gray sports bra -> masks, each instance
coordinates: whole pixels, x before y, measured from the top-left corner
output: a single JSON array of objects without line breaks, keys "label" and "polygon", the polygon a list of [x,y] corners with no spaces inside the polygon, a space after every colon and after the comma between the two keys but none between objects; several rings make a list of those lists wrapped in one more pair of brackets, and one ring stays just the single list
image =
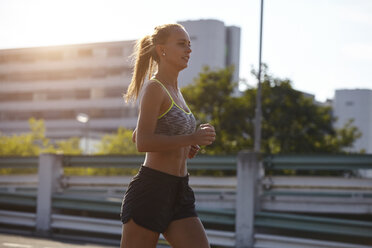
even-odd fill
[{"label": "gray sports bra", "polygon": [[162,114],[158,118],[158,119],[155,131],[156,134],[163,134],[172,136],[173,135],[177,135],[190,134],[194,132],[196,127],[196,122],[194,117],[190,109],[187,105],[189,112],[187,112],[175,103],[175,102],[166,87],[158,80],[155,78],[151,78],[153,80],[161,85],[167,93],[170,98],[172,102],[171,106]]}]

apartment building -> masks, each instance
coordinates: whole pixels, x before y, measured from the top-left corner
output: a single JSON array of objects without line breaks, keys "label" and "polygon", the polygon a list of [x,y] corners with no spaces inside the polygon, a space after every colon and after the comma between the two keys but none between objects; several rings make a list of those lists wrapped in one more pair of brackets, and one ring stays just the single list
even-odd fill
[{"label": "apartment building", "polygon": [[[28,119],[32,117],[45,119],[46,128],[46,136],[52,139],[60,139],[74,136],[83,137],[89,126],[89,137],[99,139],[103,134],[115,132],[120,125],[129,128],[134,128],[136,124],[137,108],[124,102],[122,96],[130,82],[132,67],[128,57],[132,53],[134,41],[121,41],[113,42],[58,46],[0,50],[0,131],[7,135],[29,131]],[[81,112],[89,117],[88,125],[78,122],[76,118]]]},{"label": "apartment building", "polygon": [[368,89],[342,89],[336,90],[333,104],[334,116],[337,117],[336,127],[338,128],[343,127],[345,123],[349,121],[350,119],[354,120],[353,124],[357,127],[362,134],[361,138],[356,141],[353,147],[350,151],[358,152],[363,150],[367,153],[372,154],[372,90]]}]

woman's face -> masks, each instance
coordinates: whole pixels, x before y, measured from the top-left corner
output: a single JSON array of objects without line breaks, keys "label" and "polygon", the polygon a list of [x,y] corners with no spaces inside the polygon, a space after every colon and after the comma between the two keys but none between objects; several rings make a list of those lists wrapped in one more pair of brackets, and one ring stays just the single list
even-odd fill
[{"label": "woman's face", "polygon": [[[181,70],[187,67],[189,59],[190,59],[191,47],[190,39],[188,33],[182,28],[176,28],[173,29],[173,30],[169,36],[166,43],[162,47],[160,55],[161,59],[161,62],[164,62],[170,65],[174,66],[178,69]],[[164,51],[165,57],[163,54]]]}]

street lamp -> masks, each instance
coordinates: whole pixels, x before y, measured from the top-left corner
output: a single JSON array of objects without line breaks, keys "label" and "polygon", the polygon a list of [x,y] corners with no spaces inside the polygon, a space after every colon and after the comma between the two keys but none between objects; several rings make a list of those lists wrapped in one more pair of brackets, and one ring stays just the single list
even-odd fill
[{"label": "street lamp", "polygon": [[87,114],[83,113],[79,113],[78,115],[77,113],[76,120],[78,121],[85,124],[85,153],[88,154],[89,152],[89,145],[88,141],[89,137],[89,116]]},{"label": "street lamp", "polygon": [[261,122],[262,116],[262,102],[261,97],[262,93],[261,84],[261,67],[262,61],[261,63],[262,45],[262,33],[263,13],[263,6],[264,0],[261,0],[261,7],[260,28],[260,37],[259,54],[259,58],[258,79],[258,84],[257,88],[256,105],[255,116],[254,137],[254,151],[256,152],[260,152],[261,144],[261,130],[262,120]]}]

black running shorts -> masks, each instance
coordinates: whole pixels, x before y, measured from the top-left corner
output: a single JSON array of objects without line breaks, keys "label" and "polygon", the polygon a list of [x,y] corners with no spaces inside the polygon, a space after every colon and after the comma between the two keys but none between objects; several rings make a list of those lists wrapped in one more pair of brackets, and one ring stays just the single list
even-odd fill
[{"label": "black running shorts", "polygon": [[171,221],[184,218],[197,216],[195,209],[195,199],[193,191],[188,184],[189,176],[180,177],[168,174],[142,165],[137,175],[133,177],[124,196],[121,208],[121,220],[125,225],[131,218],[137,224],[151,230],[160,233],[164,233]]}]

